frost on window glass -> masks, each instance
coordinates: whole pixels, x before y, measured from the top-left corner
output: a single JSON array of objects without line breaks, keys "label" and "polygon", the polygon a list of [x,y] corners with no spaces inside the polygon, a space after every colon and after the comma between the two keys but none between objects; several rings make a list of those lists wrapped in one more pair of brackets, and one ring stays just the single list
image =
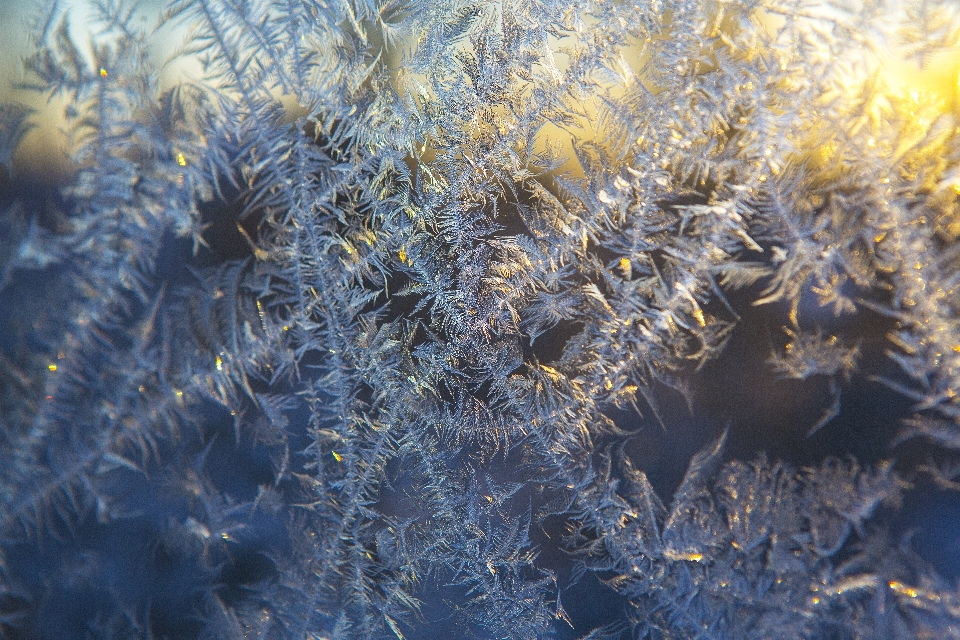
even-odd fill
[{"label": "frost on window glass", "polygon": [[957,637],[959,569],[920,543],[934,525],[955,546],[960,528],[929,511],[958,514],[960,479],[960,248],[960,13],[951,1],[666,0],[637,4],[610,1],[178,0],[157,8],[107,0],[37,8],[22,77],[0,104],[0,442],[0,637],[426,638],[700,638]]}]

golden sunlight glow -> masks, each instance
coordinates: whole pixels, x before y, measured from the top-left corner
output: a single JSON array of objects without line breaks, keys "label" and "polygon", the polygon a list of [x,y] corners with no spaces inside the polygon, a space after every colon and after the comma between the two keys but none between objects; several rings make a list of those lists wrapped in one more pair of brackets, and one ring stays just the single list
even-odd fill
[{"label": "golden sunlight glow", "polygon": [[960,104],[960,42],[957,45],[931,56],[922,62],[899,55],[898,49],[883,50],[881,62],[887,84],[896,97],[903,99],[908,97],[917,104],[924,102],[940,106],[947,111],[956,111]]}]

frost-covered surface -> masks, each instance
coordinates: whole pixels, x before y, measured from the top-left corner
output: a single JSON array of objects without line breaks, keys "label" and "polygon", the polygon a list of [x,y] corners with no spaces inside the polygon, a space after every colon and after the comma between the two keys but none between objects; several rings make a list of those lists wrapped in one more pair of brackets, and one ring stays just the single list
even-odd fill
[{"label": "frost-covered surface", "polygon": [[[263,1],[179,0],[163,19],[191,28],[180,59],[199,61],[202,75],[164,89],[150,55],[151,35],[125,6],[99,4],[90,52],[75,44],[57,5],[38,19],[27,81],[67,104],[65,125],[73,167],[67,186],[46,198],[13,189],[2,201],[0,400],[2,427],[0,634],[9,637],[487,638],[590,637],[691,638],[943,638],[960,636],[960,592],[912,549],[908,534],[891,524],[923,485],[955,490],[960,475],[960,340],[958,303],[960,143],[956,64],[944,58],[960,37],[960,14],[952,1],[810,4],[797,0],[662,2]],[[727,454],[722,423],[704,440],[678,486],[654,487],[634,439],[669,435],[661,398],[673,388],[691,403],[686,420],[700,420],[696,382],[756,307],[782,313],[765,362],[768,378],[824,381],[824,403],[798,431],[814,438],[832,430],[851,379],[868,380],[911,402],[900,430],[880,443],[884,456],[861,462],[840,449],[802,466],[753,451],[747,460]],[[0,160],[13,187],[13,151],[28,129],[28,112],[12,104],[0,111]],[[889,73],[891,48],[918,72],[954,64],[950,83]],[[608,603],[598,615],[569,602],[585,590]],[[861,330],[863,317],[889,334],[878,349]],[[857,426],[865,440],[878,430],[865,418]]]}]

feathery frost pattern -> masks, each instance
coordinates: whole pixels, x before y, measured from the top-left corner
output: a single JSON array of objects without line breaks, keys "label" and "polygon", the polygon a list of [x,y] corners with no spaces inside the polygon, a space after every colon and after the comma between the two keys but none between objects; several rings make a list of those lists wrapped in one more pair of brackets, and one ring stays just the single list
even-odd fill
[{"label": "feathery frost pattern", "polygon": [[[89,46],[73,41],[69,13],[55,2],[38,15],[24,84],[64,104],[70,178],[48,202],[24,193],[1,200],[0,327],[0,448],[0,637],[401,638],[960,638],[960,591],[912,548],[908,534],[892,524],[926,484],[953,493],[960,487],[960,94],[955,80],[911,82],[899,68],[933,79],[958,45],[960,13],[951,1],[655,0],[649,2],[496,0],[175,0],[151,34],[135,8],[115,0],[96,0]],[[829,436],[852,379],[883,386],[913,403],[877,458],[864,461],[842,450],[799,465],[756,450],[742,460],[728,448],[737,425],[711,430],[676,487],[653,477],[637,437],[666,438],[671,427],[664,396],[683,395],[689,421],[703,420],[696,385],[751,313],[780,319],[762,366],[784,385],[824,382],[828,398],[820,418],[797,428],[810,439]],[[15,152],[37,123],[22,104],[0,107],[0,165],[9,184],[16,178]],[[94,542],[136,530],[149,541],[125,561],[150,567],[162,598],[123,585],[122,555]],[[188,34],[172,61],[157,64],[150,46],[177,27]],[[52,603],[79,593],[82,619],[47,618]],[[572,600],[587,590],[611,605],[596,616]],[[863,318],[887,329],[879,347],[854,329]],[[38,561],[65,568],[36,580]],[[904,57],[895,65],[880,52],[892,46]]]}]

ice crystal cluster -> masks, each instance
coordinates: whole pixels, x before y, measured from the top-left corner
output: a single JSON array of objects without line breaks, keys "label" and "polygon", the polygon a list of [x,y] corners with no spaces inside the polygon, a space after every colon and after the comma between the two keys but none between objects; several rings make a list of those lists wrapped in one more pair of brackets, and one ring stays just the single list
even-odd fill
[{"label": "ice crystal cluster", "polygon": [[[54,4],[38,15],[23,81],[63,107],[63,138],[71,166],[55,194],[18,189],[17,156],[37,121],[26,108],[7,101],[0,112],[0,156],[7,192],[0,200],[0,453],[0,635],[9,638],[959,638],[960,591],[917,551],[897,519],[929,486],[948,493],[960,486],[960,99],[956,79],[960,13],[954,1],[643,0],[175,0],[152,32],[131,6],[99,0],[79,42],[68,11]],[[846,389],[858,380],[905,400],[906,410],[869,461],[840,449],[800,463],[759,451],[730,450],[738,422],[705,417],[697,383],[758,309],[775,319],[762,368],[785,386],[818,380],[826,400],[799,429],[801,442],[836,431]],[[663,403],[680,396],[690,402],[684,420],[712,424],[673,483],[653,479],[645,452],[674,429]],[[170,63],[157,63],[153,46],[181,29],[188,35]],[[876,440],[879,429],[864,417],[856,433]],[[881,326],[879,348],[861,329]]]}]

